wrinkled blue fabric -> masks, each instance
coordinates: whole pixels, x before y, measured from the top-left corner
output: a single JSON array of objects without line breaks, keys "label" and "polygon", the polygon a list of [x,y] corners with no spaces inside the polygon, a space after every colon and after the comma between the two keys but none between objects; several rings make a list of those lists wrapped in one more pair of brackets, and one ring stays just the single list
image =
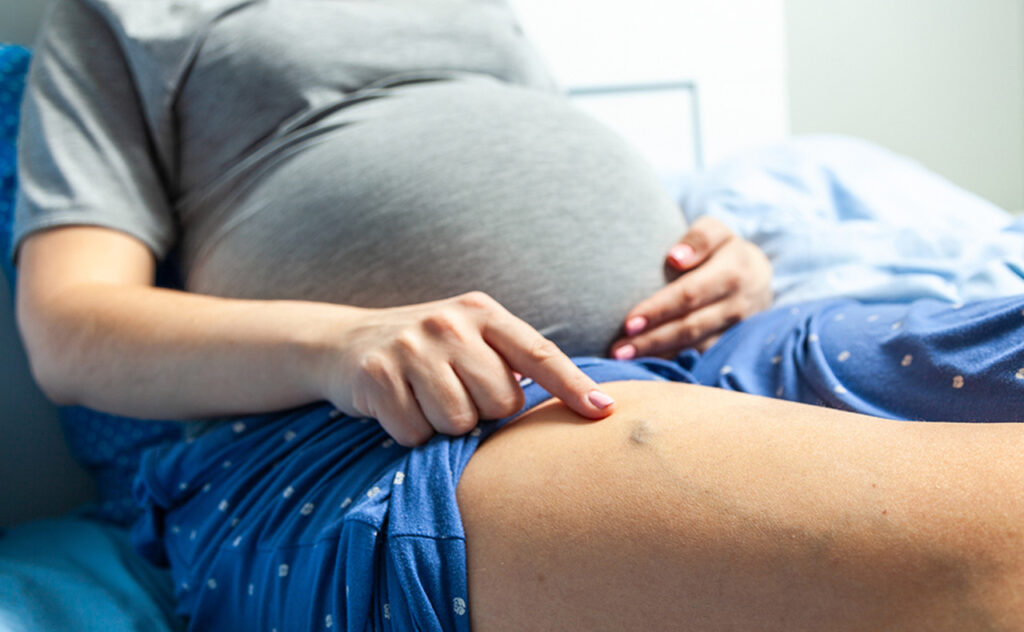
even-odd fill
[{"label": "wrinkled blue fabric", "polygon": [[741,235],[759,245],[772,261],[777,305],[841,296],[868,301],[903,302],[932,297],[955,304],[1024,292],[1024,217],[1014,217],[990,203],[954,185],[911,160],[861,140],[836,136],[794,138],[779,144],[747,152],[691,177],[681,201],[689,221],[707,215],[721,220]]},{"label": "wrinkled blue fabric", "polygon": [[[455,493],[460,475],[479,444],[512,418],[484,424],[462,437],[438,436],[424,446],[409,450],[392,441],[374,420],[346,417],[324,403],[286,413],[237,418],[190,441],[149,450],[144,456],[135,496],[147,510],[132,533],[138,549],[157,563],[170,563],[180,613],[190,618],[192,630],[413,630],[469,630],[465,538]],[[665,377],[644,368],[644,364],[584,358],[576,363],[598,382],[616,379],[661,380]],[[527,409],[549,398],[550,394],[528,379],[523,382]],[[664,368],[676,376],[686,372],[667,362]]]},{"label": "wrinkled blue fabric", "polygon": [[907,304],[867,304],[844,299],[831,299],[773,309],[756,316],[730,330],[703,356],[680,355],[699,384],[901,420],[980,422],[1024,422],[1024,295],[958,305],[927,298]]}]

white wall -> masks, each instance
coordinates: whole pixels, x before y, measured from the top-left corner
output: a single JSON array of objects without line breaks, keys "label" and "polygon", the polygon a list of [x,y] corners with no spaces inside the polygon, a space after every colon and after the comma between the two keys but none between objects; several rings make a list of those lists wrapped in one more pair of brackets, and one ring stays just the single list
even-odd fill
[{"label": "white wall", "polygon": [[962,186],[1008,209],[1024,209],[1024,0],[786,0],[791,125],[794,133],[841,132],[861,136],[917,159]]},{"label": "white wall", "polygon": [[541,51],[562,83],[567,86],[689,79],[698,81],[707,161],[711,163],[745,146],[783,138],[788,132],[788,108],[785,78],[784,0],[512,0],[529,35]]}]

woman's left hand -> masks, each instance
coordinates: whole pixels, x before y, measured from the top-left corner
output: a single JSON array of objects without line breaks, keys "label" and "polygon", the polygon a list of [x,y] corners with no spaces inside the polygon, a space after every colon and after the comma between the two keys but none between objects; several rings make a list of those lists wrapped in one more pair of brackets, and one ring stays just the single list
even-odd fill
[{"label": "woman's left hand", "polygon": [[712,345],[728,327],[770,306],[773,298],[771,264],[760,248],[734,234],[718,220],[705,216],[695,221],[680,242],[671,248],[666,258],[667,265],[683,274],[651,296],[638,304],[626,315],[624,329],[627,336],[612,344],[611,353],[614,358],[625,359],[644,355],[671,356],[683,349],[693,347],[703,351]]}]

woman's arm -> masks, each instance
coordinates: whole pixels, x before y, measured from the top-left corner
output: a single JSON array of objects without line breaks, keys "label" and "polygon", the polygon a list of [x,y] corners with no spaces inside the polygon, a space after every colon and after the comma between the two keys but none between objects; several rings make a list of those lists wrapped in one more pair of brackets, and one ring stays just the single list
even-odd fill
[{"label": "woman's arm", "polygon": [[327,399],[346,412],[376,417],[399,442],[408,445],[424,442],[435,431],[457,435],[473,428],[479,419],[510,415],[521,407],[522,393],[512,370],[531,376],[584,416],[598,418],[611,414],[610,400],[551,343],[482,293],[427,304],[382,310],[300,301],[255,301],[217,298],[152,287],[154,263],[148,248],[137,239],[111,229],[77,226],[36,232],[20,247],[17,316],[35,378],[50,397],[60,404],[80,404],[119,414],[155,418],[183,418],[270,411]]}]

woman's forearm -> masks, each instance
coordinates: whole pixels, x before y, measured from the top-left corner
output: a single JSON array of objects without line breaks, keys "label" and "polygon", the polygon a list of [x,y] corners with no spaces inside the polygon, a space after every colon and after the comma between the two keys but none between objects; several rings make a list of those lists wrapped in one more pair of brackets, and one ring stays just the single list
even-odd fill
[{"label": "woman's forearm", "polygon": [[528,375],[579,414],[596,420],[611,414],[613,402],[551,342],[484,293],[474,292],[426,303],[382,309],[370,309],[316,302],[226,299],[152,287],[154,261],[146,246],[133,237],[104,227],[72,226],[34,233],[20,246],[17,316],[35,378],[51,398],[60,403],[85,405],[118,414],[156,418],[180,418],[259,413],[326,399],[347,413],[374,417],[397,442],[411,446],[426,442],[434,433],[465,434],[482,418],[500,418],[517,412],[524,396],[513,371]]},{"label": "woman's forearm", "polygon": [[95,284],[74,286],[47,298],[46,309],[36,310],[31,318],[20,319],[36,381],[53,400],[62,404],[79,404],[118,414],[152,418],[183,418],[272,411],[323,399],[317,376],[319,357],[332,328],[340,332],[369,310],[337,305],[296,301],[258,301],[225,299],[151,287]]}]

